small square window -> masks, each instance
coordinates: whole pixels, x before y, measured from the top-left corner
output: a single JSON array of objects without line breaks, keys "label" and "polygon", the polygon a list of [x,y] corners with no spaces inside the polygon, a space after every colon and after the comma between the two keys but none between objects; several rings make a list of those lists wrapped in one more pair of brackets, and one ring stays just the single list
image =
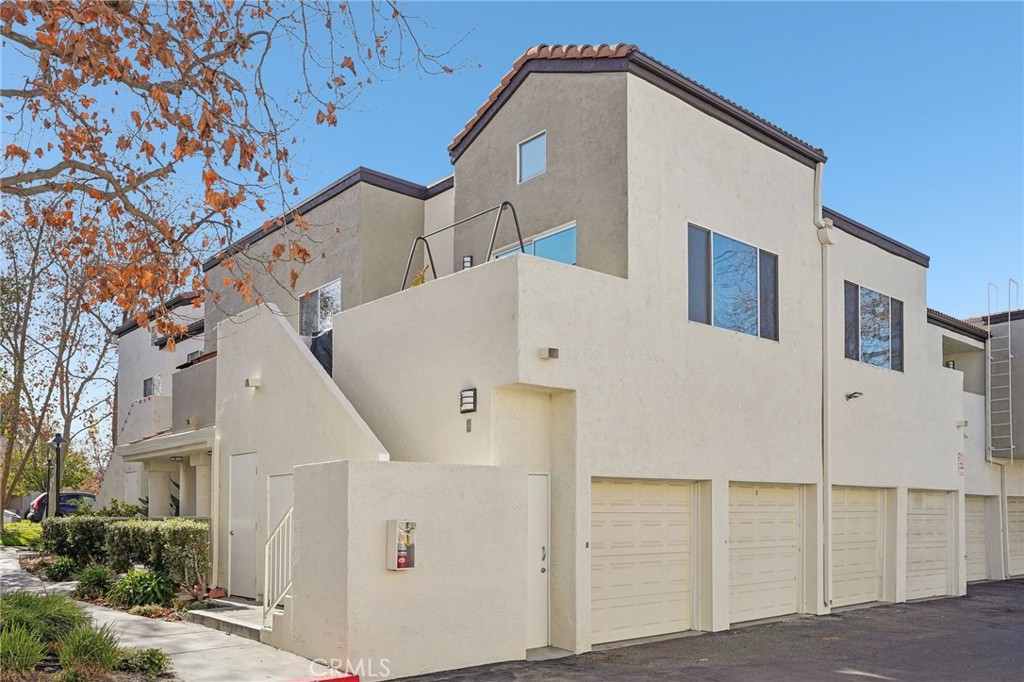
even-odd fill
[{"label": "small square window", "polygon": [[159,392],[158,377],[150,377],[143,380],[143,397],[149,397],[155,395]]},{"label": "small square window", "polygon": [[522,183],[532,178],[542,174],[546,171],[546,133],[541,133],[518,144],[518,183]]}]

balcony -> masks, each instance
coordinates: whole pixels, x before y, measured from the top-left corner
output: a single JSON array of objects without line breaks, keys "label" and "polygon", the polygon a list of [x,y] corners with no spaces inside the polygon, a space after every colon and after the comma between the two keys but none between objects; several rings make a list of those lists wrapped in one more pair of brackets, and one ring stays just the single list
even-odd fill
[{"label": "balcony", "polygon": [[215,355],[208,355],[205,359],[186,365],[173,375],[173,404],[171,426],[175,433],[183,432],[211,426],[215,423],[216,405],[216,374],[217,364]]},{"label": "balcony", "polygon": [[148,396],[138,400],[129,407],[128,413],[117,435],[117,443],[121,445],[136,442],[170,430],[172,423],[172,398],[168,396]]}]

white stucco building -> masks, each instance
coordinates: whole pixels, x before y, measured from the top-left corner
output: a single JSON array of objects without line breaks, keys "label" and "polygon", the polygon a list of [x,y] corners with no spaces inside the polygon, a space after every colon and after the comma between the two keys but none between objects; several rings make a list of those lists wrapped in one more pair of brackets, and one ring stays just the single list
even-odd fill
[{"label": "white stucco building", "polygon": [[[820,204],[825,153],[629,46],[539,46],[526,52],[450,146],[454,175],[426,187],[360,167],[297,207],[311,227],[256,230],[204,265],[210,283],[221,282],[224,266],[253,267],[263,306],[251,307],[229,291],[209,290],[194,339],[179,342],[174,360],[150,346],[145,328],[121,330],[120,414],[136,414],[145,377],[164,376],[171,407],[118,443],[113,495],[149,494],[151,515],[167,509],[166,492],[178,485],[182,512],[212,518],[216,583],[234,594],[283,604],[264,633],[265,641],[314,659],[387,660],[395,677],[522,657],[531,649],[550,646],[582,653],[600,644],[691,630],[723,631],[738,623],[798,613],[823,614],[847,605],[965,594],[967,581],[1024,574],[1024,452],[990,447],[989,414],[998,400],[987,380],[988,319],[967,323],[926,308],[927,256]],[[261,265],[275,245],[301,239],[315,255],[291,291]],[[405,287],[425,265],[425,284]]]}]

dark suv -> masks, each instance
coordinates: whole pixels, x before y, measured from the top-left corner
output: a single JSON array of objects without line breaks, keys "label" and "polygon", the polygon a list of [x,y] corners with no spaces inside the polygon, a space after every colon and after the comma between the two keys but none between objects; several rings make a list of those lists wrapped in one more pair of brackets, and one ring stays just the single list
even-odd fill
[{"label": "dark suv", "polygon": [[[94,506],[96,499],[94,494],[85,492],[62,492],[60,496],[59,514],[63,516],[68,516],[78,511],[81,505]],[[43,493],[36,498],[30,506],[27,518],[35,522],[41,522],[46,516],[48,493]]]}]

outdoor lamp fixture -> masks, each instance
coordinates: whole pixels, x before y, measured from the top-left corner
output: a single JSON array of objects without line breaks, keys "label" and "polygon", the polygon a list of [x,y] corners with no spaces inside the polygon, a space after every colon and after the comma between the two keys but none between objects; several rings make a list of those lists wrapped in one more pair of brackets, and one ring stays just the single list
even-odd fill
[{"label": "outdoor lamp fixture", "polygon": [[460,391],[460,413],[463,414],[476,412],[477,408],[477,388],[471,388]]},{"label": "outdoor lamp fixture", "polygon": [[168,459],[173,462],[181,462],[183,461],[183,457],[181,456],[172,456]]},{"label": "outdoor lamp fixture", "polygon": [[849,401],[860,397],[864,394],[858,391],[854,391],[845,395],[846,400]]},{"label": "outdoor lamp fixture", "polygon": [[62,446],[67,442],[59,432],[54,437],[52,442],[55,452],[56,486],[56,507],[50,506],[54,503],[50,498],[50,468],[48,467],[47,493],[48,495],[48,509],[53,509],[52,516],[60,516],[60,502],[61,482],[63,465],[62,458]]},{"label": "outdoor lamp fixture", "polygon": [[462,266],[463,270],[471,268],[473,265],[473,255],[468,255],[463,257],[462,262]]}]

